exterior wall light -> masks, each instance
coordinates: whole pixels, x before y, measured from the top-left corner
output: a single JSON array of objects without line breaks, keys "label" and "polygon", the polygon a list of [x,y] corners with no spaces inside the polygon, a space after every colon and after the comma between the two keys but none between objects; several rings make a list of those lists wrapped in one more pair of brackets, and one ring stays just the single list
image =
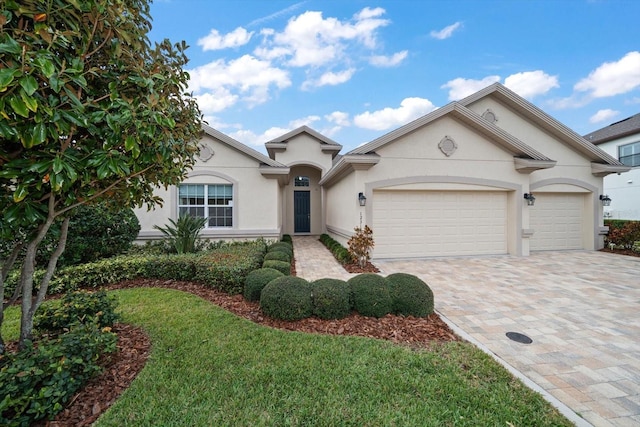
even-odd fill
[{"label": "exterior wall light", "polygon": [[365,206],[366,204],[366,198],[363,192],[360,192],[358,195],[358,201],[360,206]]},{"label": "exterior wall light", "polygon": [[600,195],[599,198],[602,204],[602,206],[610,206],[611,204],[612,199],[607,195]]},{"label": "exterior wall light", "polygon": [[535,198],[533,194],[531,193],[525,193],[524,195],[524,199],[527,200],[527,205],[529,206],[533,206],[535,203]]}]

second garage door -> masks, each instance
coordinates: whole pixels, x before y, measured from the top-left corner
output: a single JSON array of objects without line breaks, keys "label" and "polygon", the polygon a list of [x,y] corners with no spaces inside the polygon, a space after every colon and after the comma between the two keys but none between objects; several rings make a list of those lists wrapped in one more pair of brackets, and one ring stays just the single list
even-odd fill
[{"label": "second garage door", "polygon": [[507,254],[507,192],[473,191],[386,191],[374,191],[373,220],[373,229],[375,241],[374,258],[400,258],[492,254]]},{"label": "second garage door", "polygon": [[535,205],[530,208],[530,226],[535,231],[530,241],[530,250],[561,250],[584,249],[583,236],[583,228],[584,224],[583,211],[585,195],[581,194],[553,193],[536,193]]}]

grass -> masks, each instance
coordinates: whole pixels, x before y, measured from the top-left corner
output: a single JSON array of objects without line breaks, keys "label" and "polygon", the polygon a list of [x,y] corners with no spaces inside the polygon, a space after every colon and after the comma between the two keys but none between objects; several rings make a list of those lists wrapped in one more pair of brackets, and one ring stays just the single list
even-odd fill
[{"label": "grass", "polygon": [[[416,351],[383,341],[357,337],[324,336],[282,331],[260,326],[232,314],[195,296],[174,290],[145,288],[114,291],[125,321],[143,326],[151,336],[153,347],[149,362],[130,387],[97,422],[94,426],[209,426],[213,425],[290,426],[415,426],[463,426],[467,425],[566,426],[572,425],[538,394],[531,391],[485,354],[466,342],[435,345],[432,349]],[[17,338],[18,309],[12,308],[7,313],[4,328],[6,339]]]}]

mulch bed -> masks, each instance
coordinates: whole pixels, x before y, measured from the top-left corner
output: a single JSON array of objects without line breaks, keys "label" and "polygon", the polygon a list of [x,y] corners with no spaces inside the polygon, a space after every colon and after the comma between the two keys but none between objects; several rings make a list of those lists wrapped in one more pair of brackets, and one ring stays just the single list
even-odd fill
[{"label": "mulch bed", "polygon": [[603,248],[598,251],[612,253],[622,255],[632,256],[636,257],[640,257],[640,252],[637,252],[630,249],[614,249],[612,250],[607,248]]}]

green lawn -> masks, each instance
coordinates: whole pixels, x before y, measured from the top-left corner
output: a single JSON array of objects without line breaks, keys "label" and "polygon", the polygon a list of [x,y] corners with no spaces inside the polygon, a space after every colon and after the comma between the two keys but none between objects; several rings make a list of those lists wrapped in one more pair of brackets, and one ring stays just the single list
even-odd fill
[{"label": "green lawn", "polygon": [[[125,321],[143,326],[151,336],[153,347],[149,361],[132,385],[98,421],[95,426],[273,426],[348,426],[510,426],[568,426],[572,425],[539,395],[528,389],[485,354],[467,343],[451,343],[435,346],[429,351],[416,351],[382,341],[363,338],[326,336],[280,331],[257,325],[192,295],[173,290],[144,288],[115,291]],[[7,315],[5,334],[9,339],[17,336],[17,310],[12,308]]]}]

